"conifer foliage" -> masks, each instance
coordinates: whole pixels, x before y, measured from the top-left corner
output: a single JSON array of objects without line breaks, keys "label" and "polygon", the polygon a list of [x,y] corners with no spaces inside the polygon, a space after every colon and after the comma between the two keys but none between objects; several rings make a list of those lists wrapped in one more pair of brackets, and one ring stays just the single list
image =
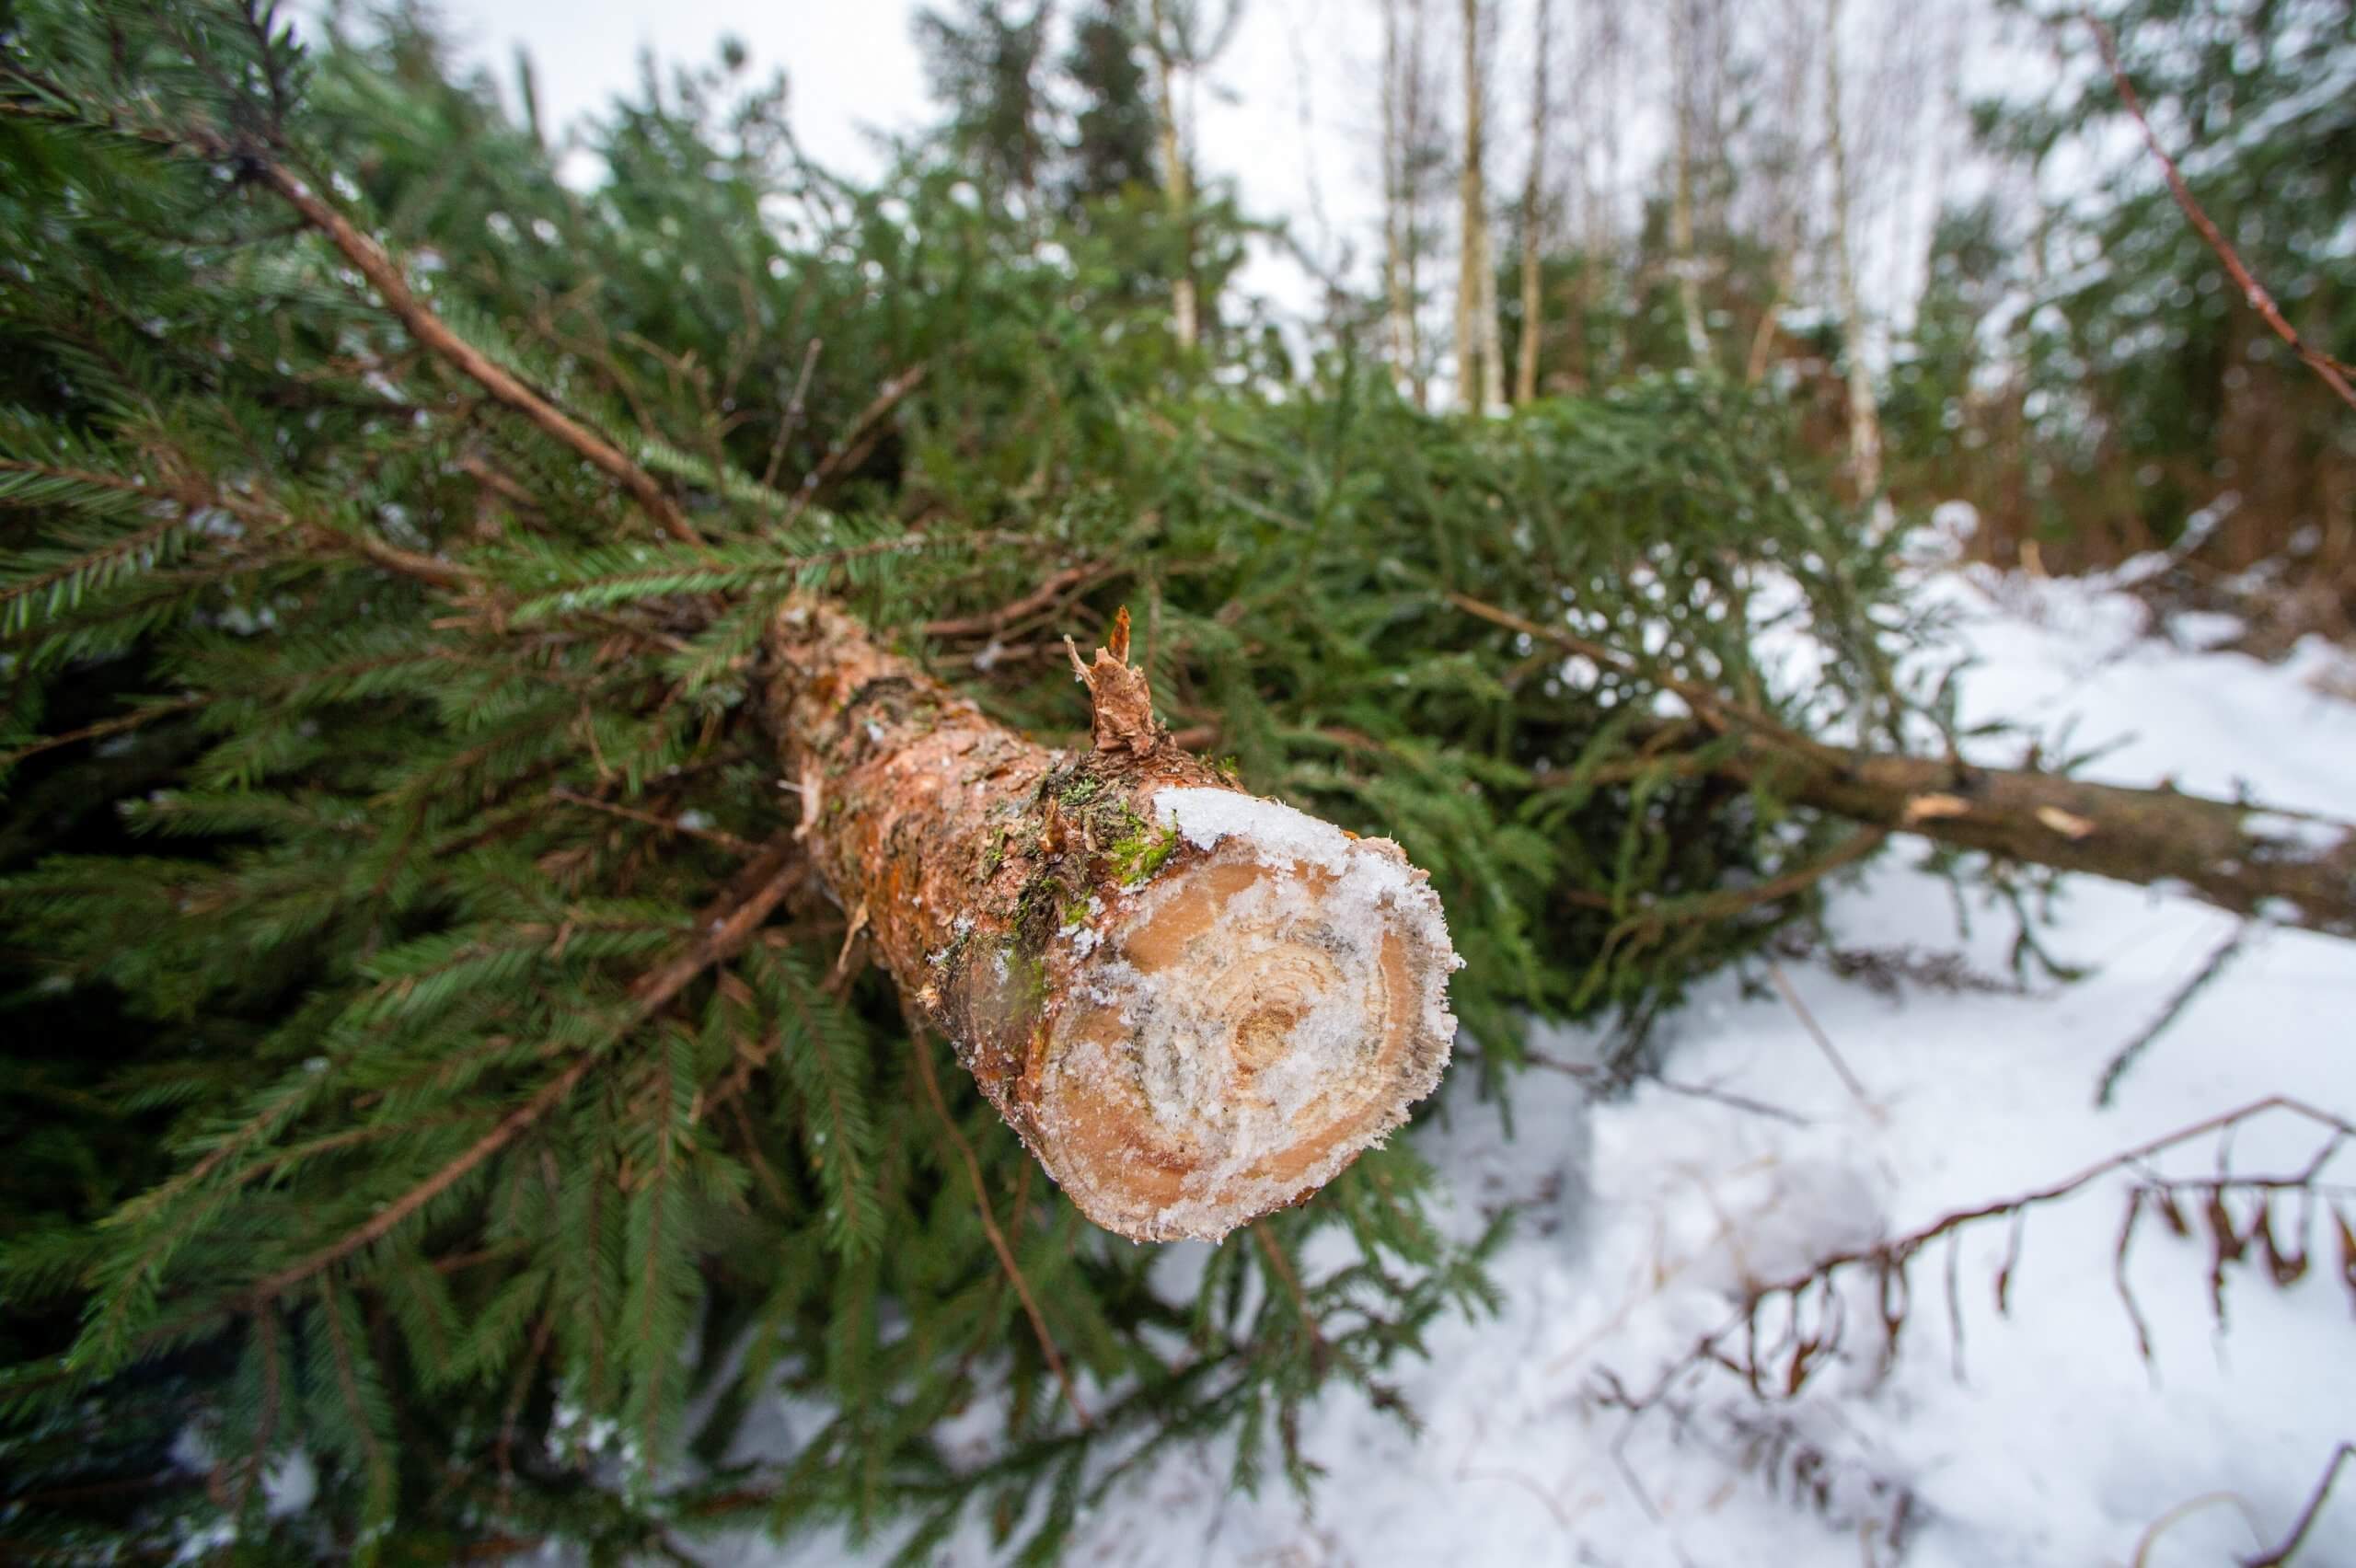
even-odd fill
[{"label": "conifer foliage", "polygon": [[[1314,1200],[1201,1257],[1164,1259],[1088,1228],[860,958],[855,926],[807,874],[757,695],[762,628],[787,594],[824,594],[1034,734],[1074,739],[1088,721],[1058,641],[1128,605],[1164,719],[1259,790],[1403,846],[1443,896],[1464,969],[1451,998],[1494,1080],[1530,1012],[1649,1018],[1688,981],[1804,911],[1852,831],[1714,767],[1738,746],[1697,689],[1775,725],[1887,738],[1909,711],[1886,565],[1775,452],[1773,418],[1710,385],[1658,382],[1492,423],[1429,419],[1344,356],[1303,366],[1260,342],[1186,354],[1103,229],[1075,219],[1051,246],[930,154],[859,190],[808,165],[734,57],[617,106],[595,133],[605,175],[586,191],[412,20],[308,52],[253,5],[23,0],[0,12],[0,574],[7,1165],[0,1170],[0,1549],[63,1561],[211,1542],[254,1561],[433,1559],[556,1539],[620,1557],[746,1520],[899,1529],[912,1561],[972,1509],[1044,1557],[1087,1501],[1172,1441],[1231,1435],[1240,1481],[1309,1472],[1297,1412],[1335,1381],[1392,1404],[1382,1372],[1438,1313],[1480,1306],[1480,1251],[1434,1228],[1411,1148],[1373,1152]],[[1767,583],[1826,652],[1800,691],[1752,658]],[[732,1446],[746,1409],[780,1387],[807,1402],[790,1453],[742,1460]],[[1464,604],[1576,626],[1611,656],[1576,667]],[[977,1401],[997,1413],[985,1458],[934,1435]]]}]

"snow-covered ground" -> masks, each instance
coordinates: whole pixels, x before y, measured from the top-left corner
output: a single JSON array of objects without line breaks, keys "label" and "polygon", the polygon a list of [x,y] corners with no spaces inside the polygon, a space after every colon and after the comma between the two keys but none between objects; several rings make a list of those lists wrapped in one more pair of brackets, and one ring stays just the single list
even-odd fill
[{"label": "snow-covered ground", "polygon": [[[1309,1507],[1273,1480],[1254,1500],[1230,1492],[1226,1452],[1182,1454],[1120,1491],[1081,1528],[1071,1561],[1126,1564],[1679,1564],[1887,1563],[1948,1564],[2222,1563],[2263,1551],[2287,1533],[2338,1442],[2356,1436],[2355,1303],[2327,1205],[2304,1221],[2312,1267],[2283,1287],[2261,1265],[2229,1273],[2223,1330],[2213,1319],[2206,1235],[2179,1239],[2147,1215],[2122,1267],[2116,1260],[2131,1178],[2118,1174],[2026,1215],[2004,1315],[1995,1299],[2013,1232],[2000,1217],[1921,1252],[1890,1366],[1870,1282],[1852,1282],[1843,1344],[1792,1400],[1759,1401],[1727,1369],[1696,1366],[1640,1416],[1596,1397],[1613,1383],[1640,1394],[1730,1314],[1747,1282],[1779,1279],[1827,1253],[1912,1231],[1949,1212],[2055,1183],[2113,1153],[2267,1095],[2289,1095],[2356,1121],[2356,944],[2263,928],[2125,1078],[2108,1109],[2094,1105],[2102,1068],[2237,926],[2232,917],[2175,896],[2085,880],[2069,883],[2041,940],[2087,977],[2006,991],[1903,984],[1894,996],[1807,960],[1783,965],[1798,1007],[1754,974],[1721,976],[1669,1023],[1664,1085],[1591,1105],[1574,1077],[1533,1070],[1519,1081],[1511,1141],[1461,1073],[1414,1134],[1453,1186],[1449,1222],[1468,1236],[1498,1204],[1519,1205],[1523,1217],[1494,1269],[1506,1303],[1495,1319],[1447,1321],[1395,1378],[1425,1424],[1417,1436],[1349,1394],[1327,1398],[1303,1424],[1303,1445],[1327,1472]],[[1941,575],[1924,588],[1957,610],[1980,666],[1963,680],[1965,715],[2054,730],[2074,717],[2076,746],[2131,735],[2090,771],[2100,778],[2252,794],[2289,809],[2356,815],[2356,706],[2321,693],[2322,648],[2276,667],[2200,649],[2220,628],[2203,622],[2145,629],[2129,600],[2081,585]],[[1980,974],[2006,977],[2011,913],[1954,894],[1908,842],[1832,897],[1831,922],[1842,946],[1958,955]],[[2232,1137],[2234,1170],[2295,1170],[2324,1139],[2277,1112]],[[2309,1533],[2303,1563],[2356,1563],[2356,1474]],[[861,1561],[827,1539],[725,1544],[714,1559],[745,1565]],[[2222,1145],[2209,1137],[2152,1161],[2160,1174],[2212,1174]],[[2278,1204],[2274,1234],[2286,1253],[2300,1248],[2301,1205]],[[1576,1060],[1593,1042],[1564,1034],[1538,1042],[1556,1060]],[[1811,1017],[1865,1091],[1855,1096],[1808,1027]],[[987,1562],[978,1532],[953,1544],[944,1562]],[[2356,1147],[2325,1174],[2356,1196]],[[2147,1366],[2118,1274],[2149,1328]],[[1193,1243],[1167,1250],[1171,1269],[1196,1267]]]}]

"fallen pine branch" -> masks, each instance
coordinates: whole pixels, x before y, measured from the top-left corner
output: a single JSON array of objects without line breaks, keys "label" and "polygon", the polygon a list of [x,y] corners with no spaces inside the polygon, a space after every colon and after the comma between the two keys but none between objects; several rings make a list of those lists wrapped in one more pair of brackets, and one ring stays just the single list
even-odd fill
[{"label": "fallen pine branch", "polygon": [[2171,885],[2223,909],[2342,937],[2356,937],[2356,826],[2325,818],[2188,794],[2170,788],[2142,789],[2090,783],[2050,772],[1978,767],[1954,759],[1881,754],[1819,743],[1706,686],[1655,670],[1632,655],[1455,593],[1449,601],[1465,613],[1660,686],[1685,699],[1703,723],[1727,742],[1708,771],[1880,829],[1911,832],[1953,847],[2144,885]]}]

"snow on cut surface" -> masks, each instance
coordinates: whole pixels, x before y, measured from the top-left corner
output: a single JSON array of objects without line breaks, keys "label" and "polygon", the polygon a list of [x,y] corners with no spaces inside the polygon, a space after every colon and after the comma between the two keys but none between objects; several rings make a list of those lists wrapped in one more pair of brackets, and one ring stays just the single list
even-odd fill
[{"label": "snow on cut surface", "polygon": [[[1100,958],[1085,972],[1084,1000],[1117,1017],[1117,1038],[1085,1031],[1052,1060],[1040,1114],[1052,1149],[1064,1085],[1094,1081],[1134,1086],[1157,1133],[1189,1169],[1178,1199],[1156,1211],[1146,1229],[1158,1239],[1219,1239],[1244,1216],[1278,1205],[1329,1180],[1438,1084],[1456,1027],[1446,1005],[1445,976],[1456,965],[1438,896],[1388,841],[1358,839],[1288,806],[1221,789],[1165,789],[1155,795],[1156,815],[1208,861],[1265,867],[1271,871],[1227,900],[1209,933],[1217,963],[1191,958],[1184,985],[1141,974],[1120,955]],[[1195,896],[1186,879],[1162,876],[1119,898],[1119,929],[1147,929],[1168,900]],[[1272,1166],[1271,1161],[1342,1124],[1355,1128],[1308,1168]],[[1408,941],[1411,994],[1396,995],[1382,981],[1387,943]],[[1403,1009],[1408,1013],[1404,1057],[1384,1058]]]},{"label": "snow on cut surface", "polygon": [[[1729,1568],[1897,1562],[1885,1541],[1868,1560],[1858,1533],[1908,1500],[1908,1568],[1987,1568],[2069,1563],[2209,1568],[2269,1551],[2284,1539],[2338,1442],[2356,1435],[2356,1360],[2334,1241],[2318,1227],[2307,1275],[2287,1289],[2234,1270],[2222,1332],[2211,1315],[2207,1246],[2145,1222],[2125,1271],[2153,1338],[2147,1368],[2113,1280],[2124,1182],[2030,1212],[2004,1315],[1993,1298],[2008,1240],[2002,1220],[1965,1230],[1954,1254],[1960,1340],[1947,1316],[1944,1243],[1916,1259],[1911,1316],[1885,1377],[1870,1291],[1851,1296],[1852,1344],[1793,1401],[1758,1403],[1730,1374],[1692,1384],[1682,1417],[1628,1421],[1591,1397],[1608,1374],[1635,1391],[1728,1316],[1744,1285],[1986,1201],[2042,1187],[2132,1145],[2275,1093],[2356,1120],[2356,943],[2263,929],[2125,1076],[2112,1109],[2092,1105],[2102,1069],[2237,923],[2178,894],[2082,879],[2065,882],[2046,945],[2095,973],[2073,986],[2040,980],[2020,994],[1906,986],[1896,998],[1794,960],[1787,976],[1868,1093],[1853,1100],[1796,1013],[1768,989],[1717,976],[1660,1025],[1664,1084],[1592,1104],[1571,1076],[1532,1070],[1514,1083],[1515,1136],[1461,1084],[1410,1134],[1449,1191],[1439,1221],[1461,1238],[1507,1204],[1522,1216],[1491,1269],[1505,1303],[1494,1319],[1444,1318],[1426,1331],[1427,1355],[1385,1373],[1425,1424],[1416,1436],[1354,1394],[1331,1395],[1303,1413],[1302,1450],[1326,1470],[1307,1515],[1274,1477],[1251,1499],[1229,1485],[1231,1446],[1175,1450],[1081,1520],[1069,1561],[1151,1568],[1235,1562]],[[2108,781],[2229,790],[2236,774],[2269,806],[2343,813],[2356,763],[2356,709],[2305,686],[2320,650],[2278,666],[2126,639],[2122,605],[2095,587],[1933,578],[1921,593],[1956,605],[1979,667],[1960,677],[1964,721],[2080,721],[2079,743],[2135,735],[2096,768]],[[1969,933],[1958,937],[1951,894],[1906,840],[1830,899],[1831,934],[1842,945],[1952,953],[2001,978],[2013,928],[2004,909],[1969,894]],[[740,1537],[707,1559],[742,1568],[886,1561],[891,1550],[824,1536],[780,1546]],[[2356,1563],[2356,1475],[2344,1475],[2294,1562],[2304,1568]],[[2297,1169],[2316,1141],[2276,1116],[2235,1137],[2238,1170]],[[967,1568],[1000,1560],[977,1519],[933,1558]],[[1163,1249],[1161,1284],[1185,1291],[1211,1254],[1192,1242]],[[1827,1509],[1794,1501],[1794,1462],[1806,1452],[1826,1483]],[[1583,1032],[1536,1042],[1573,1066],[1603,1043]],[[2165,1168],[2195,1178],[2214,1170],[2214,1145],[2196,1145]],[[976,1414],[953,1457],[981,1462],[989,1424]],[[2278,1238],[2289,1245],[2294,1202],[2278,1207]],[[1311,1250],[1312,1272],[1350,1261]],[[2347,1150],[2329,1179],[2356,1183]]]},{"label": "snow on cut surface", "polygon": [[1305,861],[1339,875],[1349,867],[1353,840],[1343,830],[1288,805],[1231,790],[1209,788],[1166,788],[1156,792],[1154,803],[1160,826],[1175,829],[1195,847],[1208,850],[1229,836],[1251,842],[1265,863],[1277,865],[1288,859]]},{"label": "snow on cut surface", "polygon": [[1165,788],[1153,796],[1157,820],[1164,829],[1174,828],[1188,844],[1206,851],[1230,838],[1245,843],[1261,864],[1280,868],[1293,862],[1311,864],[1340,879],[1335,892],[1342,905],[1367,912],[1390,911],[1409,922],[1451,970],[1462,966],[1449,941],[1443,910],[1424,874],[1413,869],[1399,847],[1388,840],[1359,838],[1289,805],[1230,790],[1202,788]]}]

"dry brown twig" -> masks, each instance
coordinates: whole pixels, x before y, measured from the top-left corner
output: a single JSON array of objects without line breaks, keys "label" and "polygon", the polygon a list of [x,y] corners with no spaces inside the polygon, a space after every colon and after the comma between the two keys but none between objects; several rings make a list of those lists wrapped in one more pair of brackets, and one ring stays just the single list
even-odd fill
[{"label": "dry brown twig", "polygon": [[1066,597],[1127,570],[1114,562],[1085,561],[1053,573],[1034,590],[991,611],[971,616],[941,618],[923,623],[918,629],[927,637],[945,640],[980,636],[998,636],[1020,621],[1057,605]]},{"label": "dry brown twig", "polygon": [[864,460],[883,433],[884,422],[902,400],[922,385],[930,367],[921,361],[885,383],[873,399],[854,417],[815,467],[801,481],[788,506],[785,521],[792,524],[826,485]]},{"label": "dry brown twig", "polygon": [[560,786],[549,791],[550,799],[596,811],[662,830],[700,838],[739,855],[750,855],[757,847],[750,842],[722,830],[689,825],[677,818],[643,811],[584,795]]},{"label": "dry brown twig", "polygon": [[1003,1232],[991,1211],[978,1159],[950,1113],[930,1060],[930,1041],[919,1032],[912,1046],[919,1078],[949,1139],[959,1155],[974,1191],[976,1216],[1003,1270],[1017,1294],[1045,1361],[1076,1420],[1083,1429],[1092,1428],[1092,1419],[1081,1401],[1045,1322],[1044,1315]]},{"label": "dry brown twig", "polygon": [[[1946,1239],[1947,1305],[1959,1358],[1962,1332],[1954,1239],[1961,1230],[1990,1220],[2010,1220],[2011,1239],[1994,1280],[1995,1306],[2008,1313],[2027,1211],[2069,1198],[2108,1175],[2134,1174],[2112,1260],[2114,1279],[2143,1359],[2150,1364],[2154,1347],[2126,1278],[2126,1266],[2140,1221],[2150,1215],[2179,1239],[2191,1239],[2197,1227],[2178,1203],[2179,1195],[2196,1199],[2211,1248],[2209,1281],[2215,1317],[2223,1323],[2226,1272],[2232,1264],[2262,1265],[2273,1284],[2288,1286],[2310,1269],[2313,1209],[2318,1197],[2330,1205],[2348,1287],[2356,1297],[2356,1231],[2340,1202],[2356,1196],[2356,1187],[2325,1182],[2325,1170],[2356,1136],[2356,1124],[2291,1096],[2269,1096],[2123,1149],[2055,1182],[2003,1199],[1950,1212],[1904,1235],[1828,1254],[1784,1279],[1752,1288],[1729,1321],[1705,1334],[1664,1370],[1646,1395],[1630,1395],[1614,1377],[1603,1379],[1597,1402],[1627,1411],[1632,1421],[1657,1407],[1687,1375],[1708,1365],[1734,1372],[1760,1397],[1792,1398],[1841,1347],[1848,1312],[1837,1283],[1849,1271],[1865,1269],[1876,1286],[1883,1366],[1892,1360],[1911,1306],[1909,1267],[1933,1243]],[[2313,1156],[2297,1170],[2237,1175],[2223,1168],[2201,1177],[2166,1177],[2151,1171],[2152,1159],[2206,1137],[2221,1137],[2271,1113],[2303,1121],[2324,1135]],[[2304,1196],[2294,1250],[2275,1231],[2273,1201],[2290,1192]],[[1779,1299],[1789,1308],[1780,1340],[1762,1343],[1761,1313]],[[2258,1204],[2253,1218],[2236,1221],[2227,1198]]]},{"label": "dry brown twig", "polygon": [[2284,1568],[2301,1549],[2327,1500],[2341,1470],[2356,1454],[2356,1444],[2345,1441],[2338,1444],[2310,1497],[2288,1535],[2278,1546],[2257,1556],[2242,1560],[2241,1568]]},{"label": "dry brown twig", "polygon": [[1767,962],[1767,971],[1773,986],[1797,1019],[1854,1099],[1880,1119],[1883,1114],[1824,1029],[1798,994],[1780,963],[1771,958]]},{"label": "dry brown twig", "polygon": [[[1912,1304],[1908,1265],[1928,1245],[1945,1239],[1946,1303],[1954,1337],[1955,1375],[1962,1377],[1962,1318],[1958,1277],[1960,1232],[1974,1224],[2001,1217],[2011,1220],[2011,1238],[1994,1283],[1997,1310],[2007,1313],[2027,1209],[2070,1197],[2108,1175],[2134,1173],[2112,1262],[2114,1279],[2147,1365],[2154,1351],[2125,1274],[2138,1219],[2154,1215],[2181,1239],[2196,1229],[2176,1200],[2180,1193],[2197,1197],[2211,1245],[2210,1283],[2218,1322],[2224,1321],[2223,1282],[2228,1264],[2260,1264],[2277,1286],[2287,1286],[2308,1273],[2315,1200],[2328,1202],[2339,1249],[2339,1273],[2356,1297],[2356,1231],[2340,1202],[2356,1196],[2356,1187],[2323,1182],[2326,1169],[2356,1136],[2356,1124],[2285,1095],[2270,1096],[2139,1144],[2035,1191],[1947,1214],[1902,1237],[1832,1254],[1776,1283],[1753,1288],[1734,1318],[1669,1364],[1643,1392],[1632,1391],[1611,1368],[1599,1369],[1585,1397],[1596,1407],[1624,1412],[1624,1423],[1609,1448],[1615,1466],[1648,1516],[1659,1516],[1625,1452],[1646,1416],[1662,1412],[1683,1435],[1692,1427],[1698,1412],[1685,1380],[1709,1366],[1735,1373],[1759,1401],[1792,1400],[1820,1367],[1839,1357],[1849,1311],[1835,1277],[1856,1266],[1872,1271],[1882,1368],[1889,1366]],[[2266,1175],[2234,1175],[2224,1164],[2235,1130],[2272,1112],[2295,1116],[2325,1136],[2301,1169]],[[2242,1562],[2242,1568],[2282,1568],[2298,1553],[2353,1449],[2343,1442],[2281,1546]],[[2213,1174],[2178,1179],[2151,1172],[2151,1159],[2207,1136],[2218,1137],[2220,1164]],[[2272,1199],[2292,1191],[2303,1195],[2296,1251],[2286,1251],[2273,1226]],[[1779,1341],[1761,1343],[1762,1309],[1780,1297],[1790,1309]],[[1900,1486],[1888,1527],[1898,1545],[1911,1513],[1911,1494]],[[2226,1205],[2257,1199],[2255,1216],[2238,1223]],[[1819,1473],[1830,1456],[1802,1442],[1811,1473]],[[1796,1491],[1810,1482],[1796,1465],[1790,1478]],[[1745,1419],[1738,1411],[1727,1417],[1738,1430]],[[1811,1297],[1817,1302],[1813,1322],[1805,1312]]]}]

